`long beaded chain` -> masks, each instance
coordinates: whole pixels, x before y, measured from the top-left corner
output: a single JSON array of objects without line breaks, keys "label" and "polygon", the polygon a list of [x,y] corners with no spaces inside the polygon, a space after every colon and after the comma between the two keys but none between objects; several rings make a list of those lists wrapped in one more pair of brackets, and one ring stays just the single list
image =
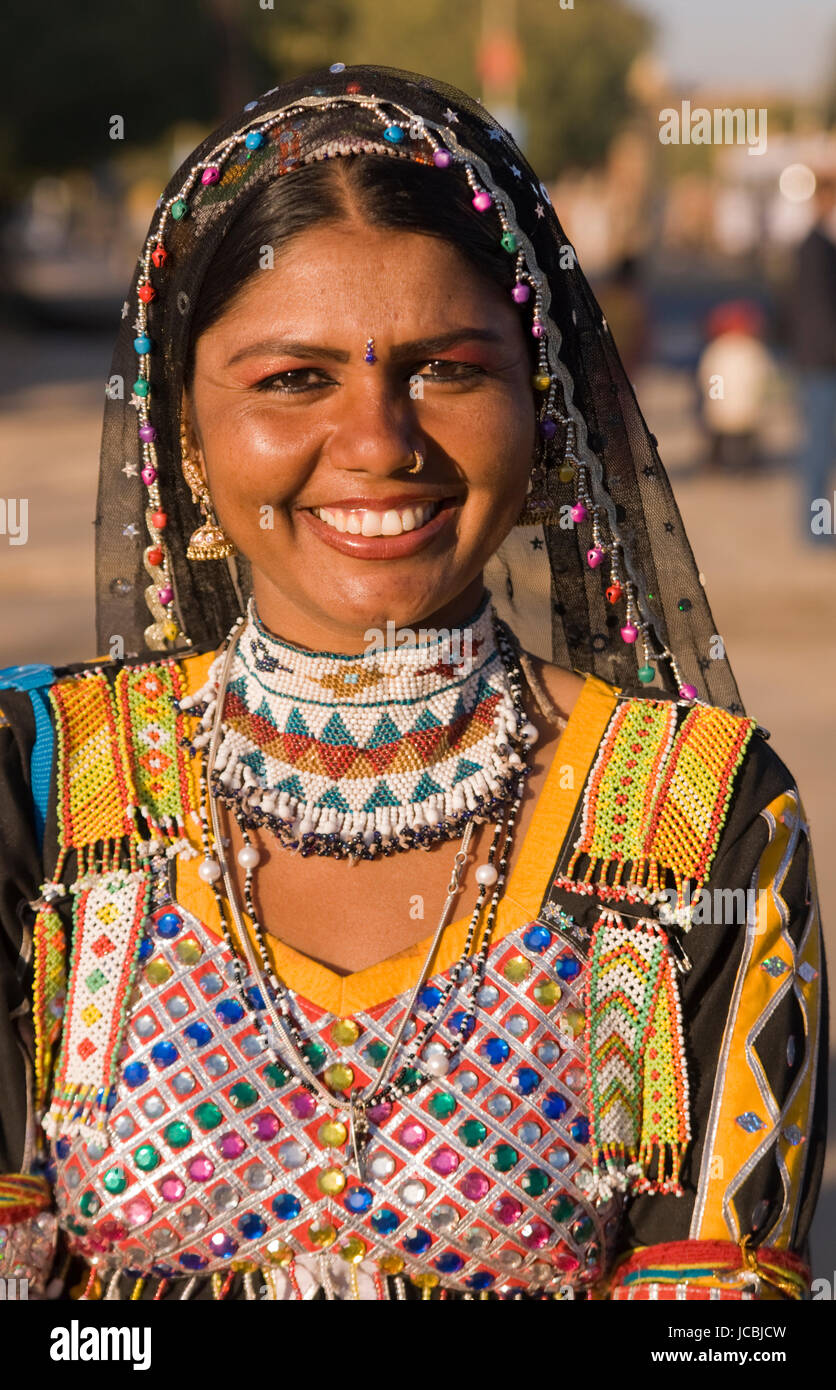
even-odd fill
[{"label": "long beaded chain", "polygon": [[[294,1055],[291,1070],[306,1089],[319,1095],[329,1107],[344,1110],[349,1115],[352,1151],[358,1174],[363,1179],[365,1150],[369,1140],[368,1108],[417,1090],[433,1076],[444,1075],[472,1031],[478,992],[482,982],[499,902],[505,885],[517,818],[529,769],[526,756],[539,734],[526,717],[519,661],[504,623],[494,616],[496,637],[518,718],[518,732],[508,731],[520,772],[515,794],[506,815],[496,822],[486,863],[478,867],[474,876],[479,886],[463,949],[425,1022],[403,1051],[401,1071],[395,1078],[390,1073],[458,892],[475,821],[468,821],[454,863],[438,925],[402,1019],[377,1075],[363,1091],[355,1089],[347,1099],[328,1090],[314,1073],[304,1054],[305,1043],[291,1007],[292,993],[273,972],[263,930],[252,901],[252,874],[260,858],[245,824],[236,816],[244,843],[237,860],[245,870],[245,906],[253,925],[255,952],[241,914],[235,883],[229,871],[215,798],[209,797],[217,859],[211,854],[205,805],[214,755],[220,739],[225,692],[237,641],[245,621],[242,616],[231,629],[219,680],[211,739],[205,765],[201,765],[199,802],[204,859],[198,873],[214,892],[224,937],[231,954],[234,986],[257,1027],[265,1051],[282,1067],[288,1065],[279,1050],[280,1039]],[[470,984],[452,1046],[441,1054],[423,1060],[424,1070],[410,1067],[436,1028],[451,995],[469,975]],[[249,970],[254,979],[269,981],[261,996],[273,1026],[268,1026],[244,983],[243,965],[227,921],[223,901],[216,885],[221,876]],[[470,955],[490,888],[492,892],[482,942],[471,964]],[[502,837],[502,850],[497,862],[497,851]]]}]

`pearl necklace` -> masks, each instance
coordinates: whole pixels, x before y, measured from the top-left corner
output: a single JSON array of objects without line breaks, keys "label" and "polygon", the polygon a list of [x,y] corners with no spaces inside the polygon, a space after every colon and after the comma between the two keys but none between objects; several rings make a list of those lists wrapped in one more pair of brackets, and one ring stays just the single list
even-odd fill
[{"label": "pearl necklace", "polygon": [[262,626],[251,596],[229,668],[222,652],[212,661],[204,687],[179,701],[179,708],[199,715],[198,730],[182,743],[193,755],[212,740],[219,708],[224,728],[211,763],[209,788],[247,827],[267,829],[284,846],[305,854],[371,858],[460,836],[469,820],[491,820],[513,794],[522,762],[515,746],[528,722],[524,707],[513,695],[502,650],[511,650],[511,639],[486,597],[472,620],[454,633],[432,630],[427,640],[370,648],[358,655],[310,652],[284,642]]},{"label": "pearl necklace", "polygon": [[[510,805],[496,821],[487,861],[475,870],[478,892],[461,955],[452,968],[435,1007],[404,1048],[398,1075],[392,1076],[396,1058],[458,892],[476,818],[472,816],[465,825],[437,927],[399,1027],[376,1076],[362,1089],[356,1089],[347,1097],[325,1088],[304,1056],[305,1041],[292,1009],[292,994],[272,970],[263,927],[258,921],[252,901],[252,876],[260,858],[241,813],[236,816],[245,842],[236,859],[246,871],[245,902],[253,927],[255,947],[246,928],[224,846],[216,797],[209,797],[215,854],[210,847],[206,809],[207,791],[222,730],[223,698],[244,618],[240,618],[230,632],[221,665],[206,763],[200,774],[200,810],[204,859],[197,872],[215,894],[222,930],[233,960],[234,984],[272,1060],[291,1071],[307,1089],[348,1117],[354,1166],[361,1181],[365,1175],[365,1155],[370,1136],[369,1107],[414,1092],[431,1078],[444,1076],[472,1030],[499,901],[505,884],[515,825],[528,773],[527,754],[539,734],[527,720],[510,737],[513,741],[517,779]],[[437,1051],[415,1066],[425,1045],[435,1031],[453,990],[461,987],[464,1006],[452,1047],[436,1044]],[[515,707],[524,713],[520,666],[502,631],[498,641]],[[261,983],[262,1008],[258,1007],[247,989],[239,951],[230,929],[218,885],[221,879],[250,976]],[[471,959],[476,933],[491,890],[482,942]]]}]

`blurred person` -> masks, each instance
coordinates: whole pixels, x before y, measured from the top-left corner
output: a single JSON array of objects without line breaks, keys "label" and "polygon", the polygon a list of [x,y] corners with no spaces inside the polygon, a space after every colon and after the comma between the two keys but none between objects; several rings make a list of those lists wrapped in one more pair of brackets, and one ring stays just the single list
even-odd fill
[{"label": "blurred person", "polygon": [[[803,436],[798,462],[803,501],[801,516],[802,536],[806,543],[834,547],[834,500],[831,486],[836,455],[836,174],[819,175],[813,199],[814,222],[797,250],[794,276],[786,310],[789,352],[797,373],[798,398]],[[823,501],[828,503],[829,531],[813,530],[813,521]]]},{"label": "blurred person", "polygon": [[764,408],[777,373],[774,361],[762,341],[765,322],[762,310],[752,301],[734,300],[717,306],[708,317],[706,331],[709,340],[700,356],[697,371],[701,415],[708,439],[709,448],[707,462],[711,470],[755,472],[761,464],[760,437]]},{"label": "blurred person", "polygon": [[631,381],[646,358],[650,339],[649,309],[642,278],[640,258],[634,255],[625,255],[620,258],[609,277],[598,287],[597,294],[626,372]]},{"label": "blurred person", "polygon": [[795,779],[742,705],[664,466],[582,269],[561,264],[567,236],[534,169],[480,104],[445,83],[386,68],[339,65],[271,88],[205,138],[172,177],[152,217],[119,324],[109,378],[128,385],[105,401],[96,525],[97,656],[65,667],[29,666],[0,672],[0,1155],[4,1271],[66,1296],[152,1301],[279,1299],[800,1299],[809,1288],[808,1238],[824,1157],[824,979],[811,842]]}]

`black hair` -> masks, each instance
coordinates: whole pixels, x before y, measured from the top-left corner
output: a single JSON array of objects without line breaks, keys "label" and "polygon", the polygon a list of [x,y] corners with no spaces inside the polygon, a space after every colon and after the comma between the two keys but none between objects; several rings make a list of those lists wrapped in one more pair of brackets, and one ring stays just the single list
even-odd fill
[{"label": "black hair", "polygon": [[[184,378],[187,391],[192,385],[197,339],[230,308],[232,301],[256,272],[265,246],[273,247],[274,256],[290,239],[316,225],[344,221],[353,208],[368,225],[428,234],[451,242],[476,271],[509,294],[515,282],[515,256],[500,246],[501,231],[495,211],[480,214],[472,207],[472,191],[463,176],[414,161],[364,153],[311,163],[277,177],[244,205],[217,248],[199,291],[192,318]],[[537,362],[536,341],[528,341],[533,368]]]}]

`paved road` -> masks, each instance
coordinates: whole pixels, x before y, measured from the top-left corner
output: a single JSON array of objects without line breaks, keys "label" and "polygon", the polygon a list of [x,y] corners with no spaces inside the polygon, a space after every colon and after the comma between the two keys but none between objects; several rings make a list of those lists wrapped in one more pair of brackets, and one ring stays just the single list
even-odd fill
[{"label": "paved road", "polygon": [[[700,472],[702,448],[687,371],[657,368],[646,371],[637,382],[638,396],[672,478],[718,626],[734,666],[747,711],[772,732],[772,744],[797,777],[812,830],[824,922],[832,962],[836,962],[836,855],[832,851],[834,830],[836,643],[836,552],[821,554],[801,545],[796,517],[797,501],[791,462],[798,426],[789,393],[774,399],[764,419],[769,467],[756,478],[714,478]],[[36,339],[7,333],[1,342],[8,363],[0,389],[6,400],[0,431],[0,497],[27,495],[29,502],[28,544],[14,547],[0,534],[0,588],[3,598],[0,663],[82,660],[96,655],[93,621],[93,520],[102,410],[111,343],[96,337]],[[829,1277],[836,1266],[836,1152],[832,1150],[815,1229],[814,1257],[818,1272]]]}]

